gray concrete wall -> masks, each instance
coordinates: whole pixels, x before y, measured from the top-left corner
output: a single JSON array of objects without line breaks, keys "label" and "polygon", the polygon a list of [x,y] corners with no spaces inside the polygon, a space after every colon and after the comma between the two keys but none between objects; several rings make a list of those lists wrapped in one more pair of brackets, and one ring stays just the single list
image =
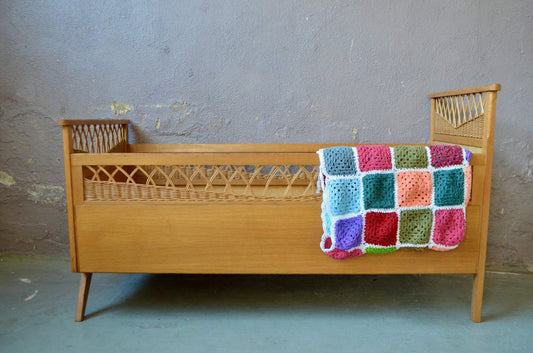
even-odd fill
[{"label": "gray concrete wall", "polygon": [[157,2],[125,1],[5,1],[0,1],[0,251],[65,254],[68,250],[61,137],[57,119],[127,117],[134,122],[133,136],[137,142],[180,143],[207,142],[288,142],[388,143],[428,142],[429,108],[427,93],[499,82],[504,87],[499,96],[488,257],[489,266],[515,266],[533,271],[531,159],[532,123],[533,3],[529,1],[304,1],[161,1]]}]

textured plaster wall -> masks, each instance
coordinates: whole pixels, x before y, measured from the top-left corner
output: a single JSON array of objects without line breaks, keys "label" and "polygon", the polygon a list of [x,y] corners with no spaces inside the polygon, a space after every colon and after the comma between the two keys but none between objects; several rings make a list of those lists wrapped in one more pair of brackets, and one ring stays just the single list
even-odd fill
[{"label": "textured plaster wall", "polygon": [[114,1],[10,1],[0,1],[0,252],[25,252],[65,254],[68,248],[61,137],[56,121],[65,118],[96,118],[127,117],[134,122],[132,133],[136,142],[342,142],[428,142],[429,103],[426,95],[431,92],[500,82],[503,88],[499,96],[488,257],[489,266],[514,266],[533,271],[532,222],[532,125],[533,3],[529,1],[237,1]]}]

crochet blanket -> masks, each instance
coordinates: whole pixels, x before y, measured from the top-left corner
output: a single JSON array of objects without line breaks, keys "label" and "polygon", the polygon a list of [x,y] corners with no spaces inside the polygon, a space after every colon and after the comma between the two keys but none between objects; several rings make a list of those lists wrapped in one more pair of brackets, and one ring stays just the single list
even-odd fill
[{"label": "crochet blanket", "polygon": [[388,253],[403,247],[428,247],[434,250],[444,251],[456,248],[463,239],[466,227],[466,207],[470,197],[472,175],[470,164],[471,152],[459,146],[440,145],[426,146],[409,146],[362,145],[354,147],[340,146],[319,150],[320,170],[318,185],[323,191],[322,212],[323,235],[320,246],[327,255],[336,259],[355,257],[368,253]]}]

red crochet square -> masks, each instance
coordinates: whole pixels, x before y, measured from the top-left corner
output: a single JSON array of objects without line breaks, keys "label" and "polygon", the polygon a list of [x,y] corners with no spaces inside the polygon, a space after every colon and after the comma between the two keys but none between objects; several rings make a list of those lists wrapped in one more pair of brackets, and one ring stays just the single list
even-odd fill
[{"label": "red crochet square", "polygon": [[397,242],[398,218],[397,214],[393,212],[368,212],[365,217],[365,227],[364,240],[367,244],[383,246],[394,246]]},{"label": "red crochet square", "polygon": [[356,146],[357,154],[358,154],[359,168],[363,172],[375,170],[388,170],[392,169],[392,161],[391,156],[390,147],[382,145],[363,145],[359,146]]}]

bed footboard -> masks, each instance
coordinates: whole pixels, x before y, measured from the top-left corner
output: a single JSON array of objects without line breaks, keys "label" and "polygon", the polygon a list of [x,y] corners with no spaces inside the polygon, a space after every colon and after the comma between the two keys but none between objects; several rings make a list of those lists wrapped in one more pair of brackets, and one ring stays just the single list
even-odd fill
[{"label": "bed footboard", "polygon": [[467,226],[465,239],[457,249],[445,253],[404,249],[387,255],[367,255],[353,260],[337,261],[324,255],[319,246],[322,231],[321,208],[321,195],[316,193],[319,160],[316,151],[332,144],[290,144],[144,145],[128,144],[127,120],[59,121],[64,128],[65,160],[72,270],[82,274],[76,320],[83,320],[91,274],[96,272],[141,273],[325,274],[397,274],[442,273],[469,274],[475,275],[471,316],[473,321],[480,322],[486,250],[496,95],[500,85],[431,94],[431,143],[459,144],[473,151],[472,197],[467,209]]}]

